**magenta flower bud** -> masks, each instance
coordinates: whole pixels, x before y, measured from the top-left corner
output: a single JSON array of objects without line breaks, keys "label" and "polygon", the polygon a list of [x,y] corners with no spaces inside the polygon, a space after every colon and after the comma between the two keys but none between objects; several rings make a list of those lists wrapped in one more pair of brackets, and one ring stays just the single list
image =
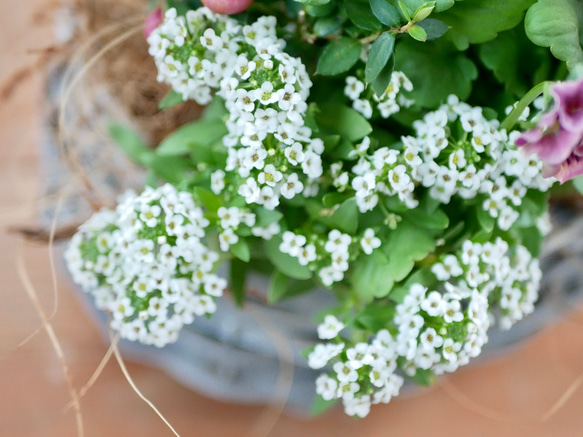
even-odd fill
[{"label": "magenta flower bud", "polygon": [[558,83],[554,84],[550,90],[554,100],[554,106],[550,111],[543,115],[535,128],[521,134],[517,139],[515,145],[522,147],[526,154],[536,153],[543,162],[543,177],[555,177],[562,183],[583,173],[583,79],[581,80]]},{"label": "magenta flower bud", "polygon": [[229,15],[240,13],[246,10],[253,2],[253,0],[201,0],[204,6],[216,13],[222,14]]},{"label": "magenta flower bud", "polygon": [[144,24],[143,33],[146,39],[152,32],[155,29],[162,23],[163,18],[162,9],[159,7],[149,13]]}]

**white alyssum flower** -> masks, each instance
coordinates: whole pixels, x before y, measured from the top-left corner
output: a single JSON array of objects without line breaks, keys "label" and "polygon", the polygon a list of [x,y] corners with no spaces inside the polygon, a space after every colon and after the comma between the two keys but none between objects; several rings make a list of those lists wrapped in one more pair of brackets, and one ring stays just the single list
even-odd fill
[{"label": "white alyssum flower", "polygon": [[[195,315],[212,314],[216,309],[214,298],[222,295],[227,286],[226,280],[211,273],[220,255],[205,246],[202,239],[209,224],[201,208],[196,205],[191,194],[180,192],[168,184],[155,189],[147,187],[139,196],[129,192],[114,211],[103,210],[97,213],[82,226],[72,239],[65,256],[73,280],[94,297],[98,307],[112,313],[111,327],[127,339],[161,347],[176,340],[180,330],[185,323],[191,323]],[[149,229],[156,229],[154,236]]]}]

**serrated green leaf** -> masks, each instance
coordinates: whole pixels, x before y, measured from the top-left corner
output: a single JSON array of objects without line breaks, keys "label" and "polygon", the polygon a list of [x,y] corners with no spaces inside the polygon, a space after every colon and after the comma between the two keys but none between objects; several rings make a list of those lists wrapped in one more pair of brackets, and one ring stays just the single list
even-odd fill
[{"label": "serrated green leaf", "polygon": [[140,136],[135,132],[127,127],[116,123],[110,123],[109,126],[110,135],[116,143],[124,152],[128,157],[138,163],[143,165],[145,156],[154,153],[147,146]]},{"label": "serrated green leaf", "polygon": [[281,273],[295,279],[306,280],[311,278],[312,274],[308,267],[300,265],[298,259],[283,253],[279,249],[279,245],[281,244],[282,240],[280,236],[276,236],[264,242],[264,251],[266,256]]},{"label": "serrated green leaf", "polygon": [[439,20],[431,18],[428,18],[418,23],[419,26],[423,28],[426,32],[426,36],[427,40],[433,40],[439,38],[445,34],[448,30],[449,26],[443,22]]},{"label": "serrated green leaf", "polygon": [[324,48],[319,58],[317,66],[316,73],[321,75],[330,76],[341,74],[351,69],[360,58],[361,46],[359,42],[351,38],[342,37],[328,43]]},{"label": "serrated green leaf", "polygon": [[351,108],[341,104],[335,103],[321,103],[319,106],[321,110],[316,116],[316,120],[318,124],[322,129],[326,129],[331,134],[337,134],[344,138],[348,141],[353,142],[360,140],[372,132],[372,128],[369,122],[358,112]]},{"label": "serrated green leaf", "polygon": [[359,28],[368,31],[380,31],[382,27],[379,21],[372,11],[368,1],[352,0],[344,0],[343,4],[349,19]]},{"label": "serrated green leaf", "polygon": [[383,24],[389,27],[396,27],[400,25],[401,19],[400,15],[396,8],[385,0],[370,0],[370,6],[373,13],[378,20]]},{"label": "serrated green leaf", "polygon": [[395,43],[395,36],[389,32],[385,32],[378,37],[371,46],[365,68],[365,82],[370,83],[377,78],[386,65],[392,55]]},{"label": "serrated green leaf", "polygon": [[[219,119],[201,119],[182,126],[164,139],[155,152],[159,155],[178,155],[190,152],[194,155],[195,162],[208,162],[211,152],[211,145],[228,133],[225,123]],[[205,151],[204,155],[201,154],[203,148]]]},{"label": "serrated green leaf", "polygon": [[566,62],[570,70],[577,64],[583,62],[583,52],[580,37],[583,30],[580,20],[583,16],[583,6],[580,1],[570,0],[538,0],[528,11],[525,18],[525,27],[528,38],[534,43],[543,47],[549,47],[552,54],[558,59]]},{"label": "serrated green leaf", "polygon": [[454,43],[459,50],[466,50],[470,44],[483,43],[496,37],[499,32],[513,28],[522,21],[525,12],[536,0],[470,0],[472,1],[457,1],[453,7],[442,13],[433,16],[450,26],[448,36]]},{"label": "serrated green leaf", "polygon": [[450,94],[455,94],[462,100],[467,99],[472,89],[472,83],[477,77],[478,71],[474,63],[466,57],[464,53],[460,53],[444,37],[436,40],[422,43],[408,39],[401,41],[395,49],[396,69],[406,74],[413,83],[414,88],[410,95],[417,105],[424,107],[436,107],[445,101]]},{"label": "serrated green leaf", "polygon": [[162,110],[176,105],[184,102],[184,100],[181,94],[173,90],[170,90],[160,102],[159,105],[159,109]]},{"label": "serrated green leaf", "polygon": [[247,267],[248,267],[247,263],[235,258],[230,261],[230,282],[229,287],[235,299],[236,304],[240,307],[243,303],[246,295],[245,290]]},{"label": "serrated green leaf", "polygon": [[407,33],[414,39],[418,41],[425,42],[427,39],[427,34],[424,28],[418,25],[414,25],[407,29]]},{"label": "serrated green leaf", "polygon": [[250,249],[247,243],[244,239],[240,238],[238,242],[230,246],[229,251],[235,256],[242,261],[246,263],[250,261],[251,256],[250,255]]}]

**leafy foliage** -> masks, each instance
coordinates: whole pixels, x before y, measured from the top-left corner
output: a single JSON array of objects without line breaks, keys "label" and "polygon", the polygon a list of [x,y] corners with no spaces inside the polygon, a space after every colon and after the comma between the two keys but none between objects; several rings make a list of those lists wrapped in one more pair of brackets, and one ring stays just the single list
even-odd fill
[{"label": "leafy foliage", "polygon": [[577,64],[583,62],[583,51],[581,47],[580,36],[583,31],[581,20],[583,16],[583,6],[580,2],[573,0],[538,0],[529,10],[525,18],[526,33],[532,42],[543,47],[549,47],[554,56],[558,59],[566,62],[568,67],[572,68]]}]

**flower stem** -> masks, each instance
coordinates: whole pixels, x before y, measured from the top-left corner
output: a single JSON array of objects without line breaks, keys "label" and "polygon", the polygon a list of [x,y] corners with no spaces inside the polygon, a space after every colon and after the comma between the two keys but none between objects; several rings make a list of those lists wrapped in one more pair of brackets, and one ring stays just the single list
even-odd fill
[{"label": "flower stem", "polygon": [[510,131],[514,126],[523,112],[538,96],[542,94],[546,87],[552,83],[551,81],[544,81],[535,86],[524,95],[518,102],[512,111],[508,115],[501,124],[500,129],[506,129],[506,131]]}]

